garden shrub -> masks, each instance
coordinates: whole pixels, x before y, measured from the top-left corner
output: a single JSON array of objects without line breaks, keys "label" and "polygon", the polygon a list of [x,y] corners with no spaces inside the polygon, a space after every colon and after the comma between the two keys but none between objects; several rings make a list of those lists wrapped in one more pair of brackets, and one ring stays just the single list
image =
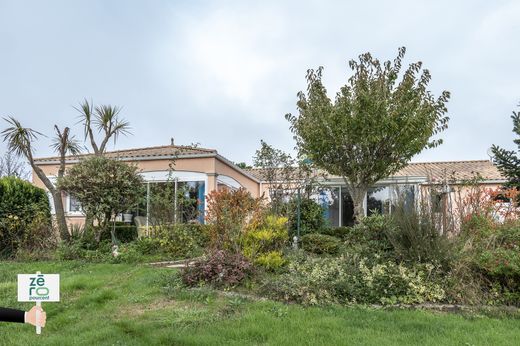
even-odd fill
[{"label": "garden shrub", "polygon": [[321,230],[320,233],[338,238],[342,240],[346,240],[352,231],[351,227],[329,227]]},{"label": "garden shrub", "polygon": [[488,224],[480,223],[481,227],[473,227],[469,233],[467,228],[465,228],[464,239],[473,245],[468,252],[471,257],[471,265],[476,272],[475,275],[483,275],[486,280],[483,289],[491,294],[495,303],[520,305],[520,224],[518,221],[494,226],[492,229]]},{"label": "garden shrub", "polygon": [[27,246],[29,250],[46,245],[54,244],[54,237],[50,215],[50,210],[48,198],[44,190],[37,187],[28,182],[15,177],[5,177],[0,179],[0,256],[5,258],[14,257],[19,249],[23,249],[23,246]]},{"label": "garden shrub", "polygon": [[281,251],[270,251],[270,252],[259,254],[254,263],[259,265],[267,269],[267,270],[274,271],[281,267],[285,265],[287,261],[285,260]]},{"label": "garden shrub", "polygon": [[459,235],[464,238],[468,238],[470,237],[477,240],[481,240],[486,238],[492,235],[494,231],[495,226],[495,222],[491,219],[485,216],[481,215],[470,215],[462,222]]},{"label": "garden shrub", "polygon": [[188,286],[196,286],[205,283],[215,287],[236,286],[252,274],[253,267],[251,262],[240,253],[233,253],[222,250],[215,250],[205,255],[203,259],[197,261],[188,267],[182,270],[182,281]]},{"label": "garden shrub", "polygon": [[[324,216],[324,211],[322,206],[312,199],[305,198],[301,198],[300,203],[300,236],[309,233],[319,232],[328,227],[328,223]],[[290,238],[297,234],[297,227],[298,221],[297,214],[298,200],[294,197],[286,206],[286,212],[285,212],[289,219]]]},{"label": "garden shrub", "polygon": [[203,253],[202,249],[207,243],[207,233],[208,229],[205,225],[185,224],[172,224],[158,227],[158,237],[160,246],[164,253],[174,258],[184,258],[197,256]]},{"label": "garden shrub", "polygon": [[35,259],[39,253],[41,257],[46,258],[49,256],[49,252],[54,250],[57,244],[58,238],[58,232],[54,230],[50,221],[48,215],[40,212],[34,216],[34,217],[26,227],[25,232],[23,233],[18,252],[22,251],[34,253]]},{"label": "garden shrub", "polygon": [[111,251],[112,244],[107,241],[103,241],[97,244],[96,249],[86,249],[84,243],[81,239],[77,239],[66,242],[63,241],[58,244],[55,255],[57,260],[83,260],[89,262],[104,262],[111,261],[112,256]]},{"label": "garden shrub", "polygon": [[387,233],[390,227],[392,227],[387,217],[382,215],[375,214],[368,217],[364,218],[357,224],[351,227],[346,228],[343,237],[345,243],[346,251],[349,253],[357,254],[361,257],[373,258],[376,255],[389,260],[395,258],[392,245],[387,238]]},{"label": "garden shrub", "polygon": [[256,218],[249,223],[242,241],[243,245],[242,250],[243,254],[253,262],[270,270],[276,269],[282,266],[285,262],[282,257],[282,250],[288,241],[288,235],[286,226],[288,219],[284,217],[280,217],[272,215],[268,215],[258,214]]},{"label": "garden shrub", "polygon": [[242,188],[234,191],[226,189],[218,191],[212,191],[207,197],[207,214],[206,218],[209,225],[209,238],[211,247],[217,249],[223,249],[238,253],[241,249],[241,244],[248,220],[252,218],[256,214],[262,212],[262,198],[253,198],[247,190]]},{"label": "garden shrub", "polygon": [[438,268],[431,264],[419,264],[412,267],[390,261],[379,264],[372,264],[365,259],[359,259],[354,257],[324,258],[315,258],[309,257],[291,262],[288,266],[288,273],[284,274],[277,278],[268,280],[263,287],[265,294],[277,299],[311,305],[338,303],[343,304],[359,303],[366,304],[412,304],[428,302],[439,302],[445,300],[446,295],[439,281]]},{"label": "garden shrub", "polygon": [[436,214],[426,205],[422,205],[420,211],[413,208],[407,208],[403,202],[399,202],[393,209],[393,213],[390,217],[392,227],[387,228],[386,235],[393,248],[397,260],[404,260],[412,263],[417,262],[425,263],[430,262],[438,263],[448,268],[453,257],[454,248],[452,243],[446,235],[442,234],[439,228]]},{"label": "garden shrub", "polygon": [[141,251],[140,246],[133,242],[131,243],[124,243],[119,246],[118,251],[119,256],[115,257],[111,257],[111,262],[116,263],[137,263],[144,262],[146,259],[145,255]]},{"label": "garden shrub", "polygon": [[332,255],[338,253],[340,248],[341,242],[338,238],[324,234],[314,233],[309,233],[302,236],[301,241],[303,249],[306,251],[317,254],[328,254]]},{"label": "garden shrub", "polygon": [[138,239],[134,242],[133,243],[136,248],[141,254],[146,255],[156,255],[161,253],[162,252],[161,245],[161,240],[157,238],[146,237]]},{"label": "garden shrub", "polygon": [[[128,243],[134,241],[138,238],[138,231],[137,226],[133,225],[129,225],[122,222],[116,222],[114,229],[116,238],[119,242],[124,243]],[[109,227],[101,233],[100,240],[111,240],[111,235],[112,225],[109,225]]]}]

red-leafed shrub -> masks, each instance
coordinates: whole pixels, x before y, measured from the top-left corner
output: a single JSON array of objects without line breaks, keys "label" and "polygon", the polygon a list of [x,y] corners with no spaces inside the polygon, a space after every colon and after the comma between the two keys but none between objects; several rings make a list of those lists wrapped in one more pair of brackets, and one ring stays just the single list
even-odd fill
[{"label": "red-leafed shrub", "polygon": [[202,259],[196,262],[182,271],[182,281],[188,286],[196,286],[202,283],[206,283],[215,287],[234,286],[238,284],[247,277],[252,274],[253,268],[252,263],[240,253],[233,253],[222,250],[217,250],[208,254]]},{"label": "red-leafed shrub", "polygon": [[241,242],[247,225],[254,215],[260,213],[262,208],[262,198],[253,198],[247,190],[242,188],[234,191],[228,189],[224,189],[219,191],[212,191],[207,197],[207,214],[206,219],[209,225],[210,246],[215,249],[225,249],[235,253],[241,251]]}]

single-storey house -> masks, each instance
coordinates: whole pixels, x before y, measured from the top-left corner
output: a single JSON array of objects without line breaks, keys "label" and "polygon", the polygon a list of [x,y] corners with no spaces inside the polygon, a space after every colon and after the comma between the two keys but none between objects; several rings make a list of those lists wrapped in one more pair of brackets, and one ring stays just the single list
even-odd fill
[{"label": "single-storey house", "polygon": [[[172,178],[176,186],[183,187],[188,195],[197,201],[198,215],[195,219],[203,223],[206,208],[205,201],[209,192],[223,188],[237,189],[244,188],[250,192],[253,197],[268,196],[269,184],[265,181],[262,169],[242,169],[213,149],[184,146],[168,145],[106,152],[106,156],[137,165],[150,193],[150,186],[163,183]],[[369,191],[365,200],[365,210],[368,215],[374,211],[381,213],[391,213],[392,201],[397,190],[403,192],[411,200],[416,200],[423,190],[432,186],[450,186],[447,196],[453,193],[452,187],[476,176],[480,176],[479,184],[487,188],[494,189],[500,187],[506,180],[489,160],[465,161],[411,163],[392,176],[377,182]],[[318,192],[313,196],[324,207],[324,211],[332,226],[350,225],[353,220],[353,205],[342,178],[335,176],[320,174]],[[64,194],[63,198],[66,215],[69,223],[84,223],[84,217],[79,204],[73,197]],[[59,157],[37,158],[36,163],[51,179],[55,179],[59,166]],[[73,165],[91,154],[67,157],[67,167]],[[148,217],[147,205],[134,212],[134,216]],[[32,182],[38,186],[44,188],[43,184],[34,173]]]}]

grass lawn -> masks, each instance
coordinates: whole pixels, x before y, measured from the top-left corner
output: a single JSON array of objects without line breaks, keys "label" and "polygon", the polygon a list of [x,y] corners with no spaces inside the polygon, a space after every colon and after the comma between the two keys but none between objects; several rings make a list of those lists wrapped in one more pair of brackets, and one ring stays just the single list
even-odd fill
[{"label": "grass lawn", "polygon": [[0,344],[11,345],[213,345],[217,344],[236,345],[252,344],[275,345],[349,345],[365,344],[376,345],[515,345],[520,341],[520,319],[461,315],[418,311],[331,307],[327,308],[308,308],[271,302],[253,302],[235,298],[227,298],[212,291],[182,291],[169,294],[163,289],[172,270],[138,265],[112,264],[86,264],[78,262],[52,262],[24,263],[0,262],[0,306],[29,309],[32,304],[16,302],[16,273],[61,273],[61,302],[42,304],[47,313],[47,326],[39,337],[30,325],[0,323]]}]

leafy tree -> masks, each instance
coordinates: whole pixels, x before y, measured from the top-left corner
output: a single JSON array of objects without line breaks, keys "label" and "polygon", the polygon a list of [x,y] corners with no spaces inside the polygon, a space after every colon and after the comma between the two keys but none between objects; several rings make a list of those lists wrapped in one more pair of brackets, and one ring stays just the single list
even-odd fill
[{"label": "leafy tree", "polygon": [[236,166],[242,169],[250,169],[253,167],[249,165],[245,162],[239,162],[234,164],[236,165]]},{"label": "leafy tree", "polygon": [[297,198],[293,198],[290,202],[285,205],[286,213],[289,218],[289,231],[291,238],[296,235],[298,226],[297,213],[298,203],[300,210],[300,236],[309,233],[319,232],[327,228],[328,224],[327,220],[325,219],[323,207],[314,200],[309,198],[303,198],[298,202]]},{"label": "leafy tree", "polygon": [[[54,185],[39,166],[34,163],[34,151],[33,144],[41,133],[30,128],[23,127],[19,121],[12,117],[3,118],[10,126],[2,131],[3,139],[8,145],[8,150],[18,156],[25,157],[31,166],[34,172],[52,195],[58,228],[62,238],[67,238],[69,234],[66,222],[62,198],[62,189]],[[66,126],[62,131],[55,124],[55,137],[53,141],[52,147],[59,155],[59,160],[58,179],[64,176],[65,170],[65,159],[67,154],[77,155],[80,151],[80,147],[79,143],[70,133],[70,129]]]},{"label": "leafy tree", "polygon": [[[78,199],[86,215],[93,220],[97,221],[98,228],[95,238],[99,241],[102,231],[107,229],[110,221],[112,217],[129,209],[135,206],[143,192],[143,178],[138,174],[136,166],[132,166],[120,161],[100,156],[93,156],[85,159],[68,170],[67,175],[59,179],[58,184],[60,187]],[[112,227],[111,231],[112,241],[116,242],[114,229]]]},{"label": "leafy tree", "polygon": [[275,213],[278,213],[284,202],[290,199],[298,190],[311,185],[312,171],[310,164],[307,161],[294,159],[291,155],[273,147],[261,139],[261,147],[257,150],[253,159],[254,166],[261,169],[262,179],[268,187],[268,191],[271,207]]},{"label": "leafy tree", "polygon": [[[491,148],[493,156],[493,161],[497,166],[497,167],[502,174],[507,177],[509,186],[520,189],[520,159],[515,151],[501,148],[495,145]],[[511,118],[513,122],[513,132],[519,137],[513,141],[520,151],[520,112],[513,111]]]},{"label": "leafy tree", "polygon": [[364,214],[363,202],[369,187],[379,180],[393,174],[405,166],[412,157],[426,148],[432,148],[442,143],[442,139],[432,139],[432,137],[447,128],[449,118],[444,116],[447,111],[446,104],[451,94],[444,90],[437,99],[427,88],[431,78],[430,72],[422,67],[422,62],[413,63],[401,74],[405,48],[401,47],[393,63],[389,61],[382,63],[368,52],[359,56],[359,61],[351,60],[349,64],[353,74],[337,94],[334,102],[329,98],[322,82],[322,66],[316,70],[308,70],[307,77],[308,86],[307,93],[299,92],[297,105],[298,115],[287,114],[286,118],[289,122],[300,152],[308,156],[316,166],[336,175],[343,177],[348,191],[353,199],[355,216],[358,221]]}]

